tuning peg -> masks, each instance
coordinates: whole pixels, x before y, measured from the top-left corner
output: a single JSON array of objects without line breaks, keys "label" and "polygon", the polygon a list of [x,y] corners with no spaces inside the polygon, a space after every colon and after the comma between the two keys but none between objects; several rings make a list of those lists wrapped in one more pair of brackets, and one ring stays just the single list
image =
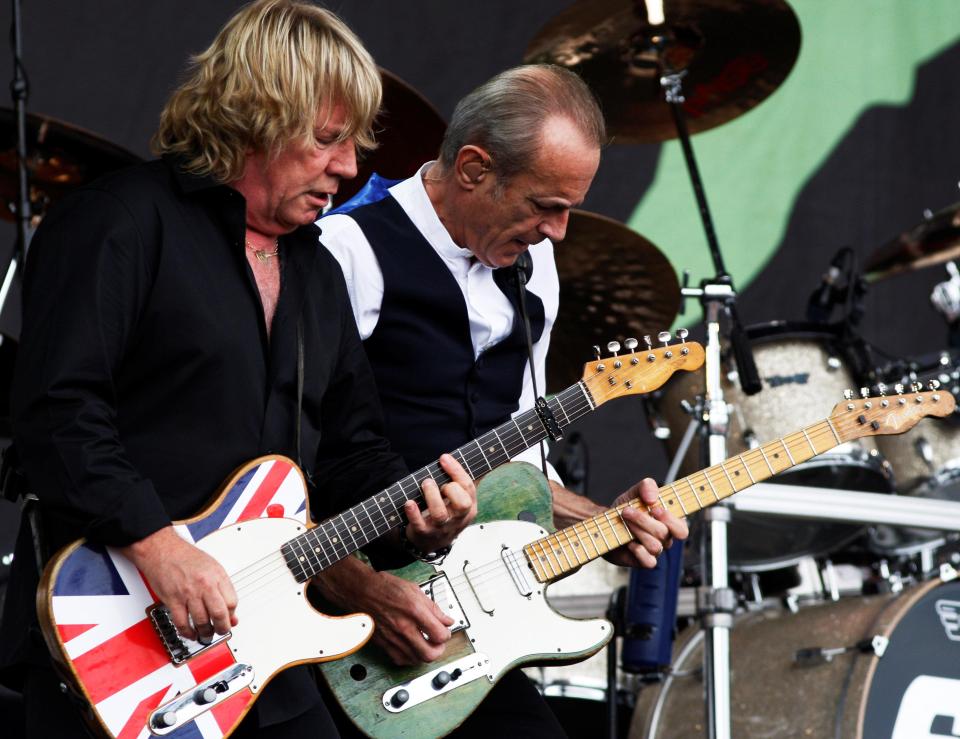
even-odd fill
[{"label": "tuning peg", "polygon": [[610,341],[607,345],[607,350],[617,357],[617,354],[620,350],[621,346],[618,341]]},{"label": "tuning peg", "polygon": [[843,391],[843,398],[849,401],[853,399],[854,398],[854,394],[852,390],[848,388]]},{"label": "tuning peg", "polygon": [[868,387],[861,387],[860,390],[860,394],[863,399],[866,399],[870,397],[870,391]]},{"label": "tuning peg", "polygon": [[677,337],[680,339],[681,343],[685,343],[685,340],[689,334],[689,331],[685,328],[679,328],[676,333]]},{"label": "tuning peg", "polygon": [[638,345],[638,341],[634,338],[627,338],[624,342],[625,348],[632,352],[635,350]]},{"label": "tuning peg", "polygon": [[934,391],[940,388],[940,383],[938,380],[934,379],[929,381],[928,386],[929,390]]},{"label": "tuning peg", "polygon": [[877,388],[881,397],[884,397],[886,393],[887,387],[884,383],[878,383]]},{"label": "tuning peg", "polygon": [[658,335],[658,340],[665,346],[668,344],[672,337],[669,331],[661,331]]},{"label": "tuning peg", "polygon": [[910,387],[911,391],[915,393],[919,393],[922,389],[922,385],[918,382],[911,382]]},{"label": "tuning peg", "polygon": [[597,360],[601,360],[601,350],[599,346],[600,345],[594,345],[593,348],[594,353]]},{"label": "tuning peg", "polygon": [[644,335],[643,338],[648,350],[652,350],[652,343],[651,336],[649,335]]},{"label": "tuning peg", "polygon": [[902,395],[904,390],[904,385],[901,383],[896,383],[894,387],[894,388],[898,395]]}]

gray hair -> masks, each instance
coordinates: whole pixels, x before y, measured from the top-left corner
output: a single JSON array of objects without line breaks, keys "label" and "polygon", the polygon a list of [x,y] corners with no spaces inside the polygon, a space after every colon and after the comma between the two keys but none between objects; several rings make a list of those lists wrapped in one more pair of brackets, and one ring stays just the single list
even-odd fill
[{"label": "gray hair", "polygon": [[583,80],[573,72],[555,65],[538,64],[515,67],[500,73],[471,92],[458,103],[444,137],[440,153],[440,164],[446,172],[451,170],[462,147],[468,145],[481,146],[491,155],[494,172],[505,180],[530,167],[535,158],[542,138],[543,123],[552,116],[562,116],[575,124],[587,141],[596,143],[598,149],[606,144],[606,132],[602,113],[594,96]]}]

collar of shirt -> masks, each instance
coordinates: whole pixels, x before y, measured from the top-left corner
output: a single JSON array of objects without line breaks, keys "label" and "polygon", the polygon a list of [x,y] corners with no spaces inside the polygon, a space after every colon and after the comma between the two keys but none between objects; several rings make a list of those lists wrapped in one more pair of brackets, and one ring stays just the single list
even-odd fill
[{"label": "collar of shirt", "polygon": [[457,274],[464,275],[472,268],[490,269],[474,259],[471,250],[459,246],[454,242],[438,216],[426,191],[423,181],[423,173],[435,163],[429,162],[421,167],[415,175],[391,187],[389,192],[403,208],[408,216],[417,228],[442,258]]}]

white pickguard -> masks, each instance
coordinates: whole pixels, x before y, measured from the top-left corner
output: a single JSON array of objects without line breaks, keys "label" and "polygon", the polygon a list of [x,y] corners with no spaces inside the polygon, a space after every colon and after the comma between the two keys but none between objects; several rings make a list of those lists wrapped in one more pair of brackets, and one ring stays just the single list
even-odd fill
[{"label": "white pickguard", "polygon": [[[573,619],[560,615],[550,607],[545,598],[545,584],[537,582],[521,551],[523,546],[549,533],[536,524],[520,521],[496,521],[467,527],[460,535],[438,569],[446,574],[470,623],[467,633],[475,650],[490,658],[486,676],[493,682],[513,666],[537,656],[545,659],[598,650],[612,637],[612,626],[606,619]],[[529,597],[522,595],[501,556],[504,547],[515,553],[516,562],[522,563],[526,581],[533,589]],[[464,563],[468,573],[474,573],[468,578],[464,577]]]},{"label": "white pickguard", "polygon": [[305,530],[301,522],[283,518],[258,518],[222,528],[203,538],[196,544],[220,562],[229,574],[244,573],[232,579],[238,594],[237,617],[239,621],[228,641],[237,661],[254,666],[255,676],[251,688],[256,694],[271,675],[292,663],[320,658],[330,659],[356,650],[370,638],[373,632],[372,619],[364,613],[331,618],[310,607],[305,594],[306,583],[298,583],[290,572],[279,553],[281,546]]}]

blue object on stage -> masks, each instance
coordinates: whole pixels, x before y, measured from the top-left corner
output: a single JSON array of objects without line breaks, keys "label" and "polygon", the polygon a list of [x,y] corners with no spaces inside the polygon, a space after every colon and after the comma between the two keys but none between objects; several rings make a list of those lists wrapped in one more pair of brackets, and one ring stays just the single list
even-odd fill
[{"label": "blue object on stage", "polygon": [[658,672],[668,667],[671,661],[683,557],[683,541],[674,541],[671,547],[660,556],[654,569],[635,569],[631,572],[624,611],[624,635],[621,654],[621,663],[623,670],[633,673]]}]

